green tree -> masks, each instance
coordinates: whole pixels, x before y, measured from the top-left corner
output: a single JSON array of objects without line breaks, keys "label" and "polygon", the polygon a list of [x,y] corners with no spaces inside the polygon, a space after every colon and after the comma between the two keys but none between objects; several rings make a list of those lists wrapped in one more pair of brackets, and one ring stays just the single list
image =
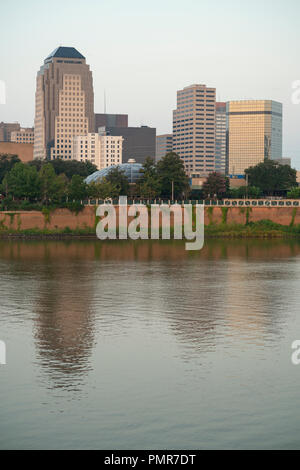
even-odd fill
[{"label": "green tree", "polygon": [[38,159],[35,159],[31,161],[26,164],[30,167],[35,167],[38,172],[40,171],[43,164],[50,163],[46,161]]},{"label": "green tree", "polygon": [[41,199],[44,204],[48,204],[51,201],[57,201],[60,194],[62,190],[61,185],[64,183],[60,180],[59,180],[54,171],[54,169],[50,162],[46,164],[42,165],[41,169],[39,173],[39,177],[41,188]]},{"label": "green tree", "polygon": [[87,185],[84,180],[84,178],[78,175],[74,175],[72,178],[70,183],[68,187],[68,196],[71,201],[80,201],[84,200],[87,196]]},{"label": "green tree", "polygon": [[172,192],[172,182],[174,185],[174,197],[177,199],[183,196],[183,194],[189,192],[189,180],[185,172],[183,162],[177,154],[173,152],[169,153],[157,163],[157,174],[158,182],[160,190],[160,196],[164,198],[165,197],[171,198]]},{"label": "green tree", "polygon": [[141,197],[146,198],[153,199],[151,198],[159,197],[161,190],[160,183],[158,178],[157,167],[153,159],[151,158],[147,158],[143,166],[143,167],[140,171],[141,175],[138,182],[139,192]]},{"label": "green tree", "polygon": [[57,189],[55,197],[55,200],[58,202],[65,201],[68,195],[68,187],[69,181],[65,174],[61,173],[63,174],[58,175],[56,181],[57,185]]},{"label": "green tree", "polygon": [[209,175],[207,179],[203,185],[203,190],[204,196],[205,198],[210,197],[224,197],[227,191],[226,178],[224,175],[216,172],[214,172]]},{"label": "green tree", "polygon": [[241,199],[247,197],[252,199],[256,199],[260,197],[262,195],[262,191],[258,188],[254,186],[249,186],[248,188],[244,186],[243,187],[237,188],[230,190],[230,195],[232,198]]},{"label": "green tree", "polygon": [[107,176],[106,177],[106,181],[116,188],[117,192],[118,192],[117,196],[121,195],[124,196],[128,195],[129,191],[129,181],[123,170],[121,169],[117,166],[117,167],[111,169]]},{"label": "green tree", "polygon": [[98,199],[117,198],[119,195],[119,191],[116,185],[113,184],[105,179],[101,180],[103,181],[97,182],[93,182],[88,185],[87,190],[88,197],[92,198],[93,199]]},{"label": "green tree", "polygon": [[74,175],[78,175],[85,178],[91,174],[97,171],[97,167],[90,162],[89,161],[85,162],[81,162],[74,160],[66,161],[58,158],[50,162],[52,165],[56,174],[58,175],[63,173],[71,180]]},{"label": "green tree", "polygon": [[13,168],[6,175],[3,180],[2,185],[3,191],[6,195],[10,195],[17,199],[27,199],[31,201],[40,197],[40,183],[37,171],[34,167],[30,167],[20,162],[15,164]]},{"label": "green tree", "polygon": [[29,163],[30,166],[35,166],[39,172],[43,165],[47,164],[51,164],[53,167],[56,175],[64,174],[70,181],[74,175],[78,175],[86,178],[88,176],[93,173],[97,171],[97,167],[89,161],[85,162],[81,162],[74,160],[63,160],[58,158],[54,160],[49,161],[35,160]]},{"label": "green tree", "polygon": [[266,195],[273,195],[276,193],[287,191],[293,187],[295,187],[297,183],[297,172],[288,165],[282,165],[272,160],[266,160],[266,161],[248,169],[245,172],[248,177],[250,186],[256,186]]},{"label": "green tree", "polygon": [[15,164],[20,162],[20,159],[15,155],[2,154],[1,156],[0,154],[0,184],[1,184],[6,174],[12,169]]},{"label": "green tree", "polygon": [[287,197],[291,199],[299,199],[300,197],[300,188],[298,187],[294,187],[287,193]]}]

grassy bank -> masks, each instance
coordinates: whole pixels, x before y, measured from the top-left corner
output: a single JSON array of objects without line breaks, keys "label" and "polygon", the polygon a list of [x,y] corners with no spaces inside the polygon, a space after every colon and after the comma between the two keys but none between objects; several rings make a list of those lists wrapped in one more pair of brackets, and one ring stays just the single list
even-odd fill
[{"label": "grassy bank", "polygon": [[290,238],[300,238],[300,225],[293,225],[287,226],[275,223],[268,220],[263,220],[256,222],[251,222],[246,225],[238,224],[230,224],[210,225],[205,228],[205,235],[209,238]]},{"label": "grassy bank", "polygon": [[68,226],[64,229],[60,230],[51,230],[45,229],[41,230],[37,229],[17,230],[10,230],[12,229],[4,230],[0,230],[0,239],[15,238],[20,238],[29,239],[34,238],[38,239],[45,238],[54,239],[79,237],[92,238],[96,237],[95,228],[90,228],[71,230]]},{"label": "grassy bank", "polygon": [[[269,238],[300,238],[300,225],[294,225],[286,226],[267,220],[263,220],[258,222],[251,222],[247,225],[237,224],[222,224],[218,225],[212,224],[205,227],[205,236],[208,238]],[[68,227],[67,227],[62,230],[53,230],[45,229],[41,230],[37,229],[21,230],[15,230],[3,228],[0,229],[0,239],[15,238],[21,238],[25,239],[36,238],[47,238],[51,239],[55,238],[59,239],[66,238],[96,238],[95,228],[88,228],[72,230]],[[174,231],[171,228],[171,239]]]}]

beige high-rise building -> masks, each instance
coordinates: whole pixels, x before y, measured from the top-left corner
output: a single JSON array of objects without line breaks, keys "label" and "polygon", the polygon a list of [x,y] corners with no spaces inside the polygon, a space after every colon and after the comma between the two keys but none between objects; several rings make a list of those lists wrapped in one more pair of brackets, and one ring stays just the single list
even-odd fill
[{"label": "beige high-rise building", "polygon": [[282,104],[271,100],[250,100],[246,101],[232,101],[227,103],[227,107],[228,149],[228,162],[230,175],[243,175],[245,170],[262,162],[266,159],[271,159],[276,160],[282,158]]},{"label": "beige high-rise building", "polygon": [[199,85],[195,84],[178,91],[177,94],[177,108],[173,114],[173,151],[179,155],[184,162],[186,172],[191,177],[201,177],[206,176],[215,170],[215,154],[216,144],[215,140],[216,134],[216,88],[207,88],[206,85]]},{"label": "beige high-rise building", "polygon": [[85,136],[75,136],[73,142],[73,159],[82,162],[90,161],[92,163],[100,170],[114,165],[118,165],[122,164],[122,158],[123,138],[122,136],[100,135],[96,133],[90,133]]},{"label": "beige high-rise building", "polygon": [[84,56],[79,53],[74,47],[59,47],[46,59],[37,76],[36,103],[35,126],[34,159],[72,159],[73,137],[94,132],[95,123],[93,81],[92,74]]}]

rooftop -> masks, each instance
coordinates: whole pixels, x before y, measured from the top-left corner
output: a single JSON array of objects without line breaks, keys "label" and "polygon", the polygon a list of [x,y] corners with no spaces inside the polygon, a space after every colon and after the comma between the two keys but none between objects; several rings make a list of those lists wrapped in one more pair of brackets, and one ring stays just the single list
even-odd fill
[{"label": "rooftop", "polygon": [[76,48],[70,47],[65,47],[61,46],[57,48],[45,59],[47,61],[53,58],[60,58],[79,59],[84,59],[86,58],[75,49]]}]

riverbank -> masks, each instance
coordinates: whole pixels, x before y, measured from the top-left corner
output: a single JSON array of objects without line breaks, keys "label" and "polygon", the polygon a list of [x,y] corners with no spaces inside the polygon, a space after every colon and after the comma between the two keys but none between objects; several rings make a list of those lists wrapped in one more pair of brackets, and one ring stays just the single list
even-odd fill
[{"label": "riverbank", "polygon": [[206,238],[278,238],[300,238],[300,225],[293,225],[287,226],[276,223],[269,220],[263,220],[256,222],[250,222],[248,225],[234,224],[229,225],[225,224],[206,226],[205,229],[205,234]]},{"label": "riverbank", "polygon": [[[224,238],[228,239],[241,238],[300,238],[300,225],[287,226],[275,223],[269,220],[264,220],[257,222],[251,222],[247,225],[237,224],[212,224],[205,227],[205,238]],[[16,230],[10,229],[4,230],[0,230],[0,239],[82,239],[97,239],[95,228],[73,229],[67,227],[64,229],[34,229]],[[171,226],[171,239],[173,239],[174,231]]]},{"label": "riverbank", "polygon": [[[300,208],[294,207],[206,207],[204,220],[205,224],[205,238],[300,238]],[[10,238],[33,239],[58,239],[87,238],[96,239],[96,229],[99,219],[96,215],[96,207],[84,207],[80,213],[74,213],[67,209],[58,209],[54,211],[36,211],[0,212],[0,238],[5,239]],[[172,238],[173,234],[174,220],[172,215],[170,223]],[[119,207],[116,207],[117,223],[119,219],[118,214]],[[133,217],[128,217],[128,223],[132,222]]]}]

